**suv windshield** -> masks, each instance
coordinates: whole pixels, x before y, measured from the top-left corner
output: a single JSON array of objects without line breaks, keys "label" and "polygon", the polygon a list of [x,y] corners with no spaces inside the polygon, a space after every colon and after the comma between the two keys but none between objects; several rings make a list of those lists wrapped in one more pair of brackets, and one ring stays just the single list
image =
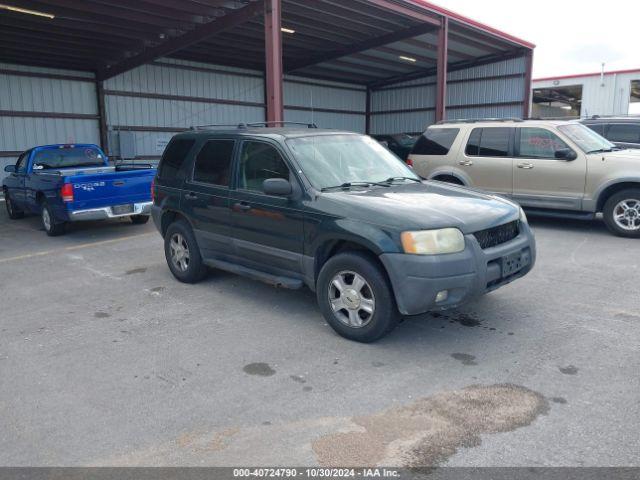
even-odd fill
[{"label": "suv windshield", "polygon": [[557,128],[579,146],[578,147],[586,153],[596,153],[608,151],[611,151],[618,148],[616,146],[597,133],[582,124],[571,123],[573,124],[562,125]]},{"label": "suv windshield", "polygon": [[40,150],[34,156],[33,166],[34,170],[54,169],[79,167],[96,166],[104,166],[105,162],[102,153],[94,147],[54,147]]},{"label": "suv windshield", "polygon": [[316,189],[322,189],[353,184],[375,184],[383,182],[404,181],[420,181],[419,177],[399,159],[376,141],[368,136],[344,134],[312,136],[291,139],[287,140],[287,144],[294,154],[307,178]]}]

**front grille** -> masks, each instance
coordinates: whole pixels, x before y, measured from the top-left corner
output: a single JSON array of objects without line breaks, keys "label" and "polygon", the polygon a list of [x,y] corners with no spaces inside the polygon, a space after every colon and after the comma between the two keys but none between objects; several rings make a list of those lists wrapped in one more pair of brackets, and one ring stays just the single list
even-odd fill
[{"label": "front grille", "polygon": [[507,242],[517,237],[519,233],[519,221],[514,221],[509,223],[495,227],[476,232],[473,234],[479,243],[482,249],[490,248]]}]

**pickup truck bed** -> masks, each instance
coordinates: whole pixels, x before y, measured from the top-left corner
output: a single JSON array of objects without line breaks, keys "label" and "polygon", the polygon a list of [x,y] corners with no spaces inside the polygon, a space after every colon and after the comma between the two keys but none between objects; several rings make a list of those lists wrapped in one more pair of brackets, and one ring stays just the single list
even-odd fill
[{"label": "pickup truck bed", "polygon": [[[63,146],[36,147],[32,152],[25,152],[26,158],[8,170],[10,174],[3,183],[3,189],[11,207],[19,216],[23,213],[34,213],[49,217],[49,224],[56,228],[68,222],[103,219],[126,216],[135,217],[139,223],[148,220],[151,204],[151,184],[156,170],[147,165],[146,169],[136,165],[109,165],[106,156],[94,145],[76,145],[71,148],[92,152],[91,159],[100,158],[105,162],[103,166],[72,166],[65,168],[52,168],[47,164],[34,162],[34,154],[42,150],[55,152],[51,156],[57,161],[61,161],[57,149],[67,148]],[[43,217],[44,230],[50,233],[47,223]],[[53,162],[49,156],[46,161]]]}]

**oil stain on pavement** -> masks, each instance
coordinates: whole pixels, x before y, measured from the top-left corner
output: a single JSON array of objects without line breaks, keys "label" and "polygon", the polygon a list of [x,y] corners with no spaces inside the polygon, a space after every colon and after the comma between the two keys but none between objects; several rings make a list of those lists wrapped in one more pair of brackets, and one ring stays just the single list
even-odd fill
[{"label": "oil stain on pavement", "polygon": [[244,372],[250,375],[265,376],[272,376],[277,372],[266,363],[251,363],[244,366],[243,369]]},{"label": "oil stain on pavement", "polygon": [[314,440],[312,447],[320,464],[324,466],[361,466],[366,465],[413,466],[434,466],[442,463],[460,448],[478,446],[481,442],[480,435],[511,431],[531,424],[539,415],[548,412],[548,404],[543,396],[522,386],[507,384],[486,386],[472,386],[456,391],[446,392],[422,399],[404,407],[394,408],[370,416],[354,417],[351,421],[358,427],[352,431],[331,433]]},{"label": "oil stain on pavement", "polygon": [[559,371],[564,374],[571,375],[576,375],[578,372],[578,368],[572,365],[569,365],[565,367],[559,367]]},{"label": "oil stain on pavement", "polygon": [[468,366],[473,366],[478,365],[475,360],[477,360],[475,356],[463,353],[452,353],[451,357],[461,362],[463,365]]}]

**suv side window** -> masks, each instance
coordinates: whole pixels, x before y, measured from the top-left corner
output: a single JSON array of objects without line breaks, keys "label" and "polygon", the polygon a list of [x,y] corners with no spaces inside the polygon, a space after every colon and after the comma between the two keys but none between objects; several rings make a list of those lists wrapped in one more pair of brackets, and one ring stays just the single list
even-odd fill
[{"label": "suv side window", "polygon": [[175,178],[180,170],[187,156],[196,141],[192,139],[176,139],[171,141],[165,150],[160,163],[157,174],[159,178]]},{"label": "suv side window", "polygon": [[512,129],[507,127],[487,127],[485,128],[476,128],[472,130],[468,140],[465,152],[467,156],[492,157],[505,157],[509,156],[509,150],[510,138]]},{"label": "suv side window", "polygon": [[588,123],[584,125],[586,126],[602,136],[606,136],[604,132],[606,124],[602,123],[588,124]]},{"label": "suv side window", "polygon": [[264,142],[252,141],[244,141],[241,148],[238,187],[240,189],[262,192],[262,185],[264,180],[274,178],[282,178],[290,181],[290,174],[289,169],[279,153],[274,147]]},{"label": "suv side window", "polygon": [[612,142],[631,143],[640,143],[640,125],[636,124],[628,123],[626,124],[610,124],[607,134],[607,138]]},{"label": "suv side window", "polygon": [[450,149],[454,142],[460,130],[459,128],[434,128],[430,129],[427,129],[424,134],[419,137],[414,146],[411,153],[417,155],[439,155],[443,156],[448,154]]},{"label": "suv side window", "polygon": [[196,158],[193,173],[193,181],[198,182],[227,187],[229,186],[232,160],[235,140],[208,140],[202,147]]},{"label": "suv side window", "polygon": [[520,135],[519,134],[518,151],[517,156],[527,158],[550,159],[556,159],[555,154],[557,150],[571,148],[554,133],[548,130],[541,128],[535,128],[525,127],[519,129]]}]

